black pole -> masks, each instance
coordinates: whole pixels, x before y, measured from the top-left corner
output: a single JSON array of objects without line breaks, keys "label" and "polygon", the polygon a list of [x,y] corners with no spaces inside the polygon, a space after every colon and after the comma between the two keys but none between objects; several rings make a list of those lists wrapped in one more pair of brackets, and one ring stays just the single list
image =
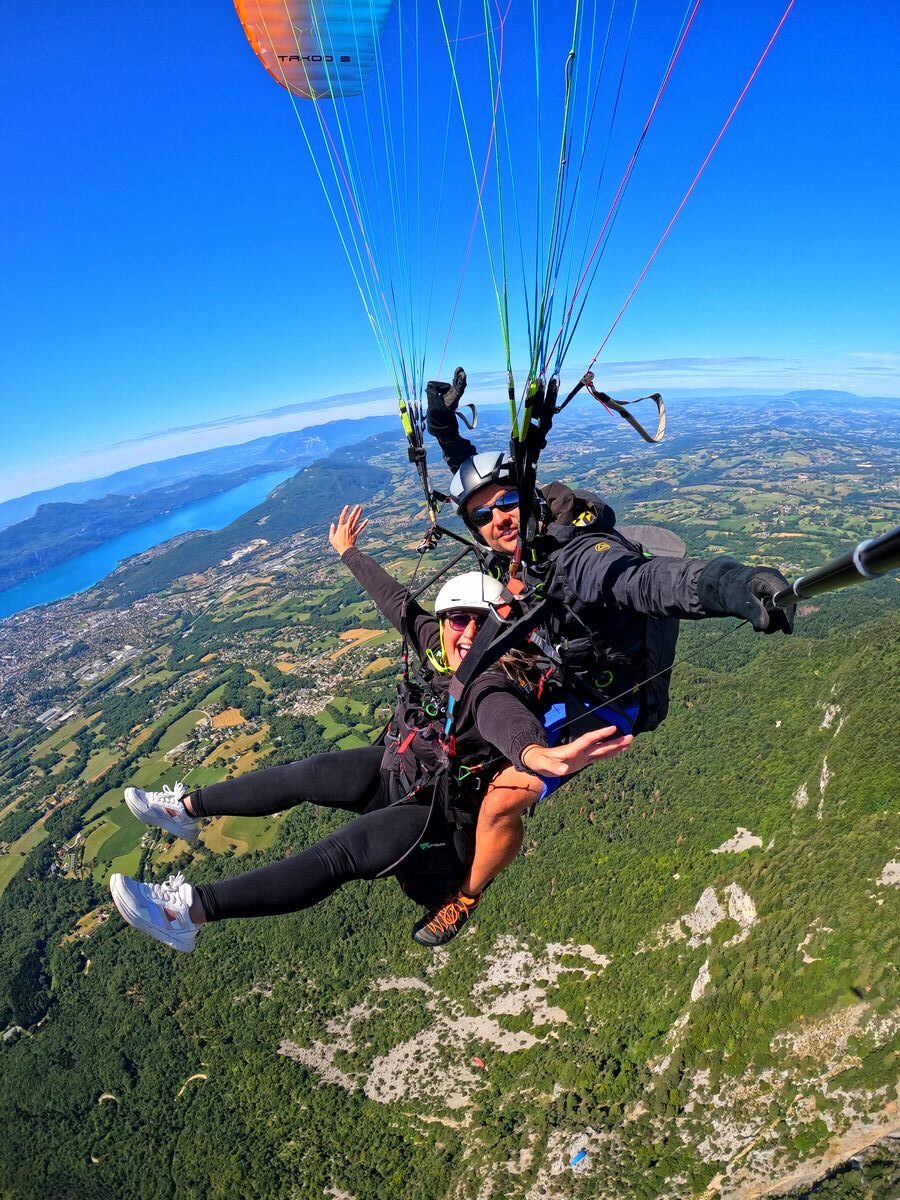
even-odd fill
[{"label": "black pole", "polygon": [[817,568],[794,582],[790,587],[776,594],[770,602],[774,608],[786,608],[801,599],[806,599],[882,576],[900,567],[900,526],[877,537],[860,542],[855,548]]},{"label": "black pole", "polygon": [[441,567],[429,577],[413,592],[409,592],[408,597],[408,601],[413,601],[418,599],[428,588],[450,570],[467,555],[474,551],[470,546],[457,553],[447,564]]}]

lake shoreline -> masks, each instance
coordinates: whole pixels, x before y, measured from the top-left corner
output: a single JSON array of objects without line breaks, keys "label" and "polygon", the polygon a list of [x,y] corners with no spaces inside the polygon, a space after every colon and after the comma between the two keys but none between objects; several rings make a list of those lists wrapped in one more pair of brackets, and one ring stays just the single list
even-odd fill
[{"label": "lake shoreline", "polygon": [[187,535],[220,530],[260,503],[281,483],[295,474],[295,469],[284,469],[264,472],[238,485],[170,511],[103,542],[90,550],[56,564],[51,568],[0,592],[0,621],[24,612],[82,594],[100,583],[132,559]]}]

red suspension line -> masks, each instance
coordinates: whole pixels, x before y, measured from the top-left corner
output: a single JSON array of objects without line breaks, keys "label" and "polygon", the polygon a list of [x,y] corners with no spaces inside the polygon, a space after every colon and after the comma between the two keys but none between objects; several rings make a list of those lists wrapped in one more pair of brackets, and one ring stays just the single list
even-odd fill
[{"label": "red suspension line", "polygon": [[702,0],[696,0],[679,39],[633,152],[611,204],[591,253],[575,287],[570,303],[555,339],[547,353],[541,374],[546,374],[549,363],[562,336],[593,263],[636,163],[639,152],[659,105]]},{"label": "red suspension line", "polygon": [[790,0],[777,26],[727,118],[656,246],[611,325],[607,333],[587,369],[591,370],[608,342],[629,304],[650,268],[718,146],[778,36],[796,0]]},{"label": "red suspension line", "polygon": [[[479,216],[483,210],[483,195],[491,160],[491,154],[496,134],[496,125],[501,85],[505,35],[505,25],[513,0],[509,0],[506,10],[501,17],[498,13],[500,35],[498,53],[497,84],[494,97],[492,127],[488,144],[465,256],[437,372],[439,378],[442,373],[444,363],[470,259],[472,247]],[[455,39],[458,41],[470,39]]]}]

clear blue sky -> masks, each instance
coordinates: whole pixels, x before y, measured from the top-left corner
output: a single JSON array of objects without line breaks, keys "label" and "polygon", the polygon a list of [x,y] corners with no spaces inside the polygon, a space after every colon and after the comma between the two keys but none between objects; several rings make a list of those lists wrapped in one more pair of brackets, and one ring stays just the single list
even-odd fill
[{"label": "clear blue sky", "polygon": [[[174,7],[138,0],[45,5],[9,0],[0,57],[4,186],[0,191],[2,289],[0,499],[125,465],[303,422],[294,414],[233,426],[229,418],[355,391],[377,397],[390,384],[310,165],[289,99],[254,59],[230,1],[202,0]],[[892,1],[800,0],[698,187],[612,338],[598,367],[605,387],[845,388],[869,395],[900,395],[898,152],[900,6]],[[568,361],[573,375],[586,365],[670,218],[783,10],[786,0],[704,0],[627,192],[610,248]],[[678,0],[641,0],[608,178],[617,181],[658,82],[684,9]],[[457,121],[450,120],[451,181],[443,185],[436,297],[424,374],[437,373],[473,209],[474,191]],[[504,356],[481,237],[477,237],[443,371],[460,361],[474,373],[502,371]],[[515,21],[531,4],[512,0],[504,75],[527,77],[534,53]],[[564,32],[548,27],[540,46],[542,85],[549,95],[559,86],[566,47]],[[433,147],[441,147],[449,94],[443,82],[423,99],[423,124]],[[534,121],[510,83],[512,136],[534,135]],[[426,28],[419,51],[429,71],[446,65],[445,46]],[[479,28],[482,0],[464,0],[462,34]],[[513,329],[514,362],[526,367],[524,327]],[[521,196],[530,201],[531,160],[522,163]],[[553,161],[558,137],[548,121],[545,160]],[[434,18],[431,0],[418,0],[424,23]],[[570,0],[555,0],[546,13],[568,10]],[[472,90],[471,109],[490,107]],[[435,215],[423,200],[425,227]]]}]

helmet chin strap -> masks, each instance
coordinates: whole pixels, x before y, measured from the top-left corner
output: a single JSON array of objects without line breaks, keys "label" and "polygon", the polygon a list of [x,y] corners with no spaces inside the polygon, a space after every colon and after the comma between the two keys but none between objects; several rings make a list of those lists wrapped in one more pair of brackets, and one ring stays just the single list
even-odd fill
[{"label": "helmet chin strap", "polygon": [[453,674],[451,668],[447,665],[446,658],[446,654],[443,642],[443,631],[441,627],[440,634],[441,646],[439,655],[435,654],[433,650],[429,649],[426,650],[426,657],[429,663],[436,672],[440,674]]}]

